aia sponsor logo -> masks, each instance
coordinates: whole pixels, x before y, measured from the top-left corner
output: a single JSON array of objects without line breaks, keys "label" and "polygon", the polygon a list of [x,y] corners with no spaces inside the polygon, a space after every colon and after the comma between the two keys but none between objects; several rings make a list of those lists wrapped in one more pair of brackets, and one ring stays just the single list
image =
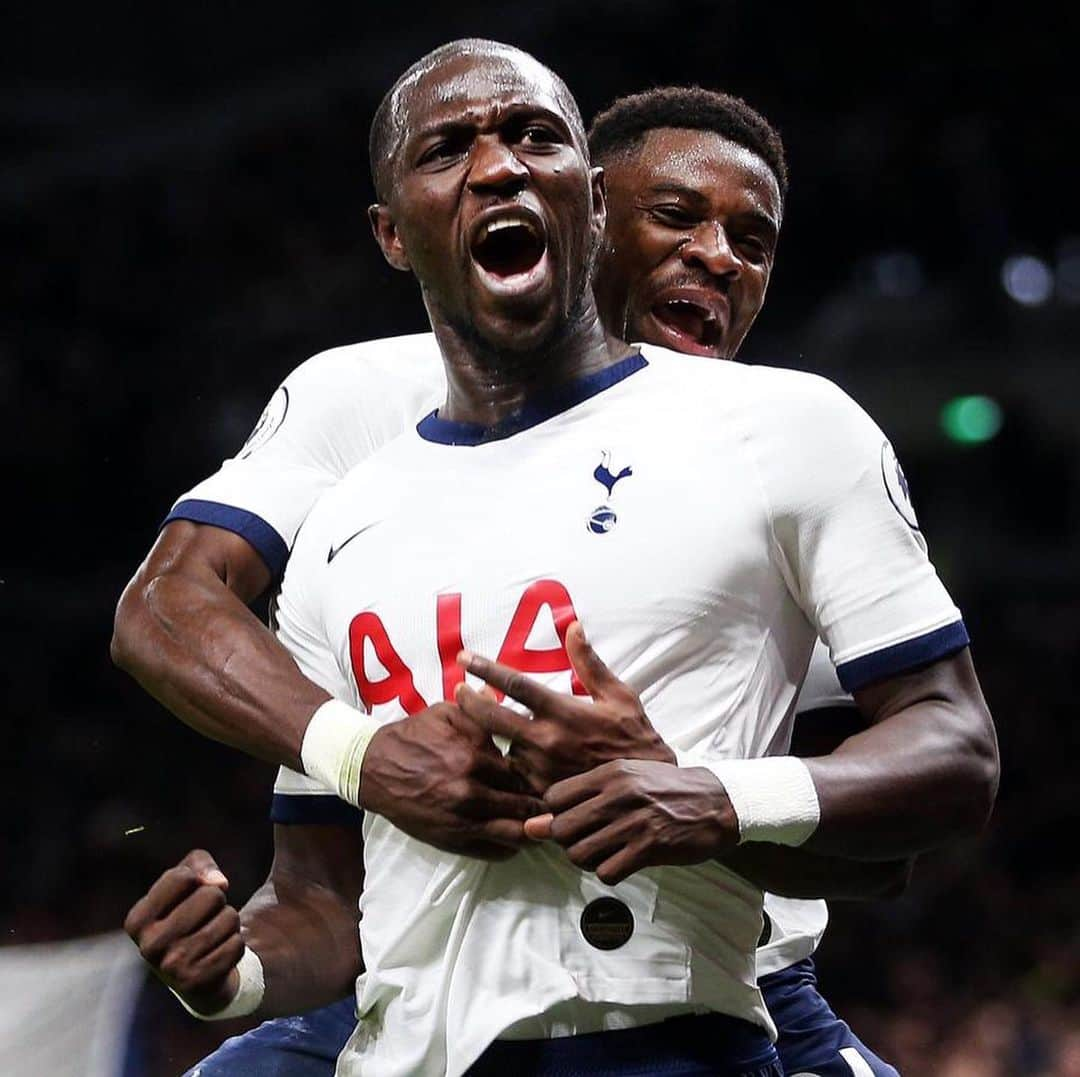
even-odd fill
[{"label": "aia sponsor logo", "polygon": [[[585,689],[574,672],[565,648],[566,633],[571,623],[578,618],[566,587],[556,580],[537,580],[527,587],[518,603],[497,656],[497,661],[529,674],[570,672],[572,692],[585,695]],[[370,713],[375,706],[396,703],[408,714],[415,714],[430,705],[416,688],[414,674],[390,639],[383,621],[376,612],[368,610],[355,615],[349,626],[349,649],[352,668],[360,697]],[[462,593],[448,593],[436,597],[436,638],[434,642],[442,674],[442,695],[445,702],[453,701],[456,686],[465,680],[465,672],[455,659],[464,646],[462,635]],[[527,646],[530,637],[540,618],[549,618],[558,642],[556,647],[540,648]],[[372,654],[376,661],[369,664],[365,654]]]}]

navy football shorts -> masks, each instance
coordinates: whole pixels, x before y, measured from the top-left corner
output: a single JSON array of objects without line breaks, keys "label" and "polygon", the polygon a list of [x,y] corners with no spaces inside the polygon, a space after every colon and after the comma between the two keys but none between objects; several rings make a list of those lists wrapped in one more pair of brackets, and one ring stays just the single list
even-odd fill
[{"label": "navy football shorts", "polygon": [[351,996],[329,1006],[302,1015],[271,1020],[244,1034],[225,1041],[219,1049],[187,1072],[184,1077],[333,1077],[337,1058],[356,1026],[355,1000]]},{"label": "navy football shorts", "polygon": [[818,990],[813,960],[808,958],[776,973],[763,977],[759,984],[769,1010],[780,1033],[776,1046],[787,1077],[899,1077],[898,1071],[879,1058],[854,1035],[848,1025],[836,1016]]}]

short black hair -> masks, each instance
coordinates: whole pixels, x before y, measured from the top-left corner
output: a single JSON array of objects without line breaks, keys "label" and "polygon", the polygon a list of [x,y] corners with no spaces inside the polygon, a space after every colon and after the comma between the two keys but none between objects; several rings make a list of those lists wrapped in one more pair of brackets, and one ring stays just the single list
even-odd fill
[{"label": "short black hair", "polygon": [[556,93],[567,112],[567,119],[575,135],[579,137],[583,153],[588,153],[584,124],[575,99],[560,77],[530,54],[514,46],[488,39],[466,38],[449,42],[431,51],[409,66],[396,81],[383,98],[374,115],[369,134],[369,161],[372,179],[378,200],[384,203],[388,194],[387,171],[401,133],[403,114],[401,99],[404,90],[446,60],[463,54],[490,55],[516,55],[538,64],[551,74]]},{"label": "short black hair", "polygon": [[589,129],[588,140],[592,159],[599,164],[615,156],[638,148],[649,131],[661,128],[678,128],[711,131],[753,152],[766,163],[776,178],[782,199],[787,196],[788,170],[781,136],[768,120],[739,97],[697,86],[665,86],[618,98],[596,116]]}]

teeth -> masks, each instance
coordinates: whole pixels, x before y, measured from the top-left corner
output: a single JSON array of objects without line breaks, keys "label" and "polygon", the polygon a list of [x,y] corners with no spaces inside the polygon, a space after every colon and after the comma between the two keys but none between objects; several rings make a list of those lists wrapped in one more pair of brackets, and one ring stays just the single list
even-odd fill
[{"label": "teeth", "polygon": [[707,323],[713,323],[717,320],[715,312],[709,309],[700,306],[687,300],[677,299],[669,301],[668,305],[675,308],[682,308],[692,312],[699,316]]},{"label": "teeth", "polygon": [[478,238],[479,242],[483,242],[493,233],[510,228],[519,227],[524,227],[531,235],[535,236],[536,232],[532,222],[524,218],[508,217],[502,217],[486,224],[482,227]]}]

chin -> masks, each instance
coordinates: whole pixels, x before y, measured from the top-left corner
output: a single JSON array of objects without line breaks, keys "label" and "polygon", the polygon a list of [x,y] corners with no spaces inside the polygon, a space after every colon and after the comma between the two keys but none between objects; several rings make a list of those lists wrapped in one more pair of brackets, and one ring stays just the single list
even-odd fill
[{"label": "chin", "polygon": [[499,367],[506,358],[512,356],[524,356],[544,351],[558,339],[561,330],[560,319],[551,316],[539,318],[535,316],[520,319],[503,315],[499,317],[474,317],[458,328],[460,335],[477,359],[493,368]]}]

